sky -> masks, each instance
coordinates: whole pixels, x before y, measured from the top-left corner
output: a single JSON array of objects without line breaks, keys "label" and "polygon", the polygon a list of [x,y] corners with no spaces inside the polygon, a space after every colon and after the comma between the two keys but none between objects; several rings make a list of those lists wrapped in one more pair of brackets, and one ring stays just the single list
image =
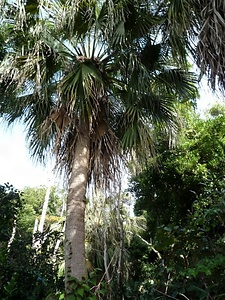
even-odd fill
[{"label": "sky", "polygon": [[[21,191],[25,186],[36,187],[42,185],[47,186],[50,179],[54,184],[58,184],[59,180],[55,180],[50,166],[46,167],[39,164],[35,164],[34,160],[32,160],[27,146],[26,137],[23,126],[18,124],[14,125],[13,127],[7,128],[6,124],[2,123],[0,119],[0,185],[8,182]],[[201,92],[201,97],[198,101],[198,109],[201,114],[204,110],[208,108],[214,103],[218,101],[218,97],[212,94],[208,87],[204,83]]]},{"label": "sky", "polygon": [[200,96],[200,99],[197,100],[197,109],[200,114],[203,114],[205,110],[209,109],[213,104],[218,103],[225,104],[225,103],[221,94],[219,93],[215,93],[214,95],[207,84],[207,80],[205,79],[204,78],[200,84],[199,92]]},{"label": "sky", "polygon": [[27,186],[34,187],[38,186],[43,185],[47,186],[50,179],[52,179],[52,176],[50,167],[45,167],[37,163],[32,159],[27,146],[26,137],[23,126],[18,124],[16,124],[9,128],[4,123],[0,121],[0,185],[8,182],[16,188],[20,190]]}]

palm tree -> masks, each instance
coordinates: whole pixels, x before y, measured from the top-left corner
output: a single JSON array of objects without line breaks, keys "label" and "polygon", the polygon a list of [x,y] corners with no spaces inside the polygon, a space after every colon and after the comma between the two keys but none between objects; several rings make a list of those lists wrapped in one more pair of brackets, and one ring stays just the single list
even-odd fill
[{"label": "palm tree", "polygon": [[181,100],[195,97],[194,75],[174,67],[163,42],[157,40],[155,34],[158,27],[154,8],[141,1],[115,1],[111,0],[101,1],[90,0],[70,1],[56,0],[58,1],[35,1],[16,4],[13,25],[13,44],[0,68],[1,80],[9,80],[9,84],[16,84],[16,99],[9,99],[4,106],[4,111],[9,124],[20,117],[26,125],[32,153],[43,160],[46,153],[55,154],[57,166],[68,175],[68,189],[65,240],[65,262],[66,282],[71,275],[79,279],[86,275],[84,233],[85,198],[87,185],[92,182],[100,186],[109,187],[111,182],[116,179],[122,162],[129,153],[131,158],[135,154],[142,158],[153,153],[152,131],[155,124],[163,124],[175,128],[174,114],[174,104],[176,99]]}]

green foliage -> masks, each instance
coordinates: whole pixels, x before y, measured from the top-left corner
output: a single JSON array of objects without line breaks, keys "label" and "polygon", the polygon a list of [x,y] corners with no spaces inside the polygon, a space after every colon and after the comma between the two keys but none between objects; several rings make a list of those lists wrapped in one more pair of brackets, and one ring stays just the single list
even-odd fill
[{"label": "green foliage", "polygon": [[199,199],[194,203],[192,211],[187,215],[187,221],[185,226],[172,224],[165,226],[161,226],[157,228],[156,235],[152,244],[147,246],[142,240],[138,239],[134,240],[131,245],[131,257],[135,271],[131,277],[135,280],[130,282],[130,295],[137,293],[137,299],[166,299],[170,296],[176,299],[182,299],[182,293],[189,299],[218,299],[223,296],[225,292],[223,280],[225,274],[224,243],[225,238],[224,211],[223,188],[215,194],[218,194],[214,200],[214,191],[205,191]]},{"label": "green foliage", "polygon": [[135,209],[139,215],[144,210],[148,211],[147,219],[150,231],[159,225],[179,222],[185,222],[187,212],[191,209],[193,203],[196,199],[203,191],[208,184],[216,188],[217,181],[221,179],[224,173],[225,161],[224,162],[225,146],[225,133],[224,116],[218,116],[217,118],[209,119],[205,121],[197,119],[194,123],[190,123],[180,138],[179,145],[175,148],[171,149],[165,144],[161,143],[157,159],[158,166],[155,161],[150,162],[146,170],[134,177],[131,189],[134,192],[137,199]]},{"label": "green foliage", "polygon": [[81,281],[73,277],[68,278],[69,285],[68,289],[70,289],[66,292],[55,294],[56,295],[50,294],[46,299],[46,300],[50,299],[63,300],[63,299],[68,300],[83,300],[81,299],[93,300],[104,299],[101,297],[104,297],[106,293],[106,285],[104,281],[97,282],[97,277],[98,279],[97,273],[97,269],[93,272],[89,273],[88,278],[84,279]]},{"label": "green foliage", "polygon": [[[56,291],[62,288],[63,283],[62,279],[58,275],[58,270],[63,258],[60,251],[55,252],[55,246],[56,242],[60,237],[60,233],[46,229],[42,234],[38,233],[33,237],[29,227],[24,226],[23,218],[25,218],[23,208],[26,204],[26,200],[22,198],[21,193],[8,184],[0,187],[0,298],[3,300],[18,300],[22,299],[33,300],[38,300],[47,295],[51,291]],[[37,237],[41,242],[41,249],[37,252],[32,245]],[[28,219],[31,217],[27,215]]]},{"label": "green foliage", "polygon": [[[25,187],[22,192],[23,194],[24,203],[19,222],[20,226],[24,228],[28,232],[33,233],[35,218],[41,219],[40,218],[47,188],[44,186],[40,186],[38,187]],[[47,214],[45,222],[45,228],[49,227],[54,222],[60,221],[61,212],[64,200],[65,200],[65,196],[64,192],[56,187],[51,187],[50,197],[49,200]]]},{"label": "green foliage", "polygon": [[8,242],[12,233],[14,223],[17,219],[21,211],[22,206],[22,202],[23,202],[19,191],[13,188],[13,186],[7,183],[8,184],[2,185],[0,187],[0,239],[1,243],[4,242]]},{"label": "green foliage", "polygon": [[[197,119],[185,127],[177,147],[172,150],[161,146],[158,156],[158,165],[156,169],[151,161],[149,167],[143,172],[135,177],[131,188],[136,197],[136,213],[146,215],[148,230],[142,234],[142,239],[134,239],[131,244],[130,254],[134,261],[133,283],[130,287],[131,291],[138,294],[137,299],[167,299],[171,296],[175,299],[199,299],[203,300],[210,299],[223,299],[225,291],[223,281],[225,273],[224,245],[225,235],[224,189],[225,161],[225,116],[220,109],[221,113],[206,120]],[[138,276],[141,272],[142,276]]]},{"label": "green foliage", "polygon": [[143,226],[143,217],[134,217],[134,218],[129,215],[129,206],[132,200],[128,194],[122,193],[115,193],[108,197],[103,194],[99,193],[87,204],[86,219],[86,255],[88,259],[89,269],[99,269],[98,273],[97,273],[99,281],[104,280],[107,284],[107,296],[103,299],[121,299],[124,293],[126,284],[129,277],[130,270],[129,253],[128,249],[131,239],[139,230],[139,228]]}]

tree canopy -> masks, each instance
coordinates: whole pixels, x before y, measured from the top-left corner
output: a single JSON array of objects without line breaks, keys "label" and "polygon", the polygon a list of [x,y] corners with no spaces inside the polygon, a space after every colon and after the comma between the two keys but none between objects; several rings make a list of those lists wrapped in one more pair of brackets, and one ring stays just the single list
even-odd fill
[{"label": "tree canopy", "polygon": [[[131,184],[131,190],[136,198],[135,210],[138,215],[145,215],[147,224],[147,229],[142,235],[146,243],[139,239],[134,239],[132,247],[143,247],[143,255],[131,248],[135,260],[140,259],[142,263],[140,269],[136,270],[137,274],[144,271],[143,280],[147,289],[143,289],[144,299],[152,299],[160,294],[164,300],[168,295],[182,300],[182,294],[189,299],[206,299],[210,297],[215,300],[223,296],[224,290],[223,285],[216,274],[224,274],[225,266],[222,256],[224,235],[224,202],[223,198],[224,182],[225,128],[224,115],[221,109],[219,114],[214,114],[203,120],[194,114],[192,120],[184,128],[178,145],[172,149],[161,147],[157,158],[159,163],[157,167],[150,161],[145,171],[135,176]],[[216,108],[209,110],[215,112]],[[145,278],[151,278],[150,282]]]}]

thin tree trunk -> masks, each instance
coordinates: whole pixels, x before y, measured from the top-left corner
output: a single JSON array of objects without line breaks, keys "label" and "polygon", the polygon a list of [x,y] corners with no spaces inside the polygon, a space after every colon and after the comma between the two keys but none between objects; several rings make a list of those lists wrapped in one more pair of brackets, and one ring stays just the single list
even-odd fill
[{"label": "thin tree trunk", "polygon": [[[48,206],[50,197],[51,187],[52,185],[50,180],[49,180],[45,195],[44,204],[43,202],[42,212],[39,224],[38,223],[37,219],[35,219],[35,223],[34,227],[33,238],[34,242],[33,243],[33,247],[34,249],[39,250],[41,247],[41,243],[43,242],[40,238],[36,240],[34,239],[34,235],[37,231],[41,233],[43,233],[45,219],[46,217]],[[37,229],[35,229],[35,226],[37,226]]]},{"label": "thin tree trunk", "polygon": [[[55,245],[53,255],[52,261],[53,259],[54,269],[57,261],[57,253],[61,242],[61,238],[58,238]],[[63,234],[65,231],[65,224],[64,222],[61,232]]]},{"label": "thin tree trunk", "polygon": [[86,191],[88,179],[89,162],[90,154],[90,140],[88,128],[85,128],[79,135],[76,143],[74,160],[69,183],[69,188],[67,200],[66,217],[65,242],[65,282],[67,292],[69,286],[68,277],[72,276],[80,280],[86,276],[85,253],[85,223]]},{"label": "thin tree trunk", "polygon": [[[54,268],[56,263],[57,257],[57,252],[59,248],[61,241],[61,237],[57,239],[54,249],[53,256],[53,258]],[[64,197],[63,199],[62,208],[61,210],[60,217],[63,218],[63,215],[65,211],[66,206],[65,204]],[[65,222],[63,222],[63,224],[61,232],[62,233],[64,234],[65,232]]]},{"label": "thin tree trunk", "polygon": [[109,271],[108,261],[107,250],[108,252],[107,245],[107,226],[105,221],[104,224],[105,222],[104,226],[105,226],[103,234],[104,247],[103,256],[104,262],[105,274],[107,282],[111,281],[110,280]]},{"label": "thin tree trunk", "polygon": [[47,212],[49,200],[50,199],[51,187],[52,185],[50,180],[49,179],[48,185],[46,191],[45,197],[42,209],[42,212],[40,220],[38,227],[38,231],[42,233],[43,232],[45,219]]},{"label": "thin tree trunk", "polygon": [[37,241],[35,239],[35,235],[37,232],[38,228],[38,224],[39,222],[37,216],[35,219],[33,232],[32,241],[32,246],[35,250],[36,248],[36,243]]},{"label": "thin tree trunk", "polygon": [[121,186],[119,186],[119,191],[116,206],[117,212],[117,216],[120,228],[120,249],[119,256],[117,274],[118,272],[118,277],[117,281],[118,285],[120,288],[121,291],[122,289],[122,285],[123,269],[123,265],[124,247],[124,234],[123,221],[120,214],[121,200]]},{"label": "thin tree trunk", "polygon": [[10,252],[11,245],[15,237],[16,231],[17,221],[16,216],[13,223],[13,228],[12,233],[10,239],[8,243],[8,247],[6,248],[8,248],[8,252]]}]

